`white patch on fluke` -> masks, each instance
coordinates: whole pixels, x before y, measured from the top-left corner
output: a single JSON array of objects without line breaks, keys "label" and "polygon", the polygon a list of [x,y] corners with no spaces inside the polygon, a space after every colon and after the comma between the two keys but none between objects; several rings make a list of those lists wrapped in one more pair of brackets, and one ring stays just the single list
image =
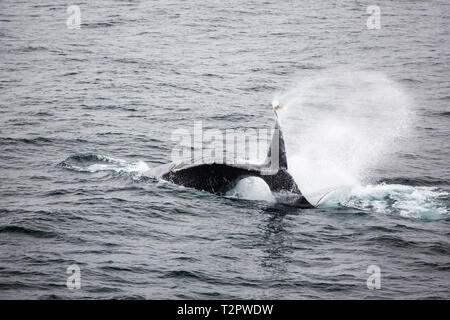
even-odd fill
[{"label": "white patch on fluke", "polygon": [[226,196],[233,198],[238,198],[250,200],[258,200],[262,201],[275,202],[275,199],[270,190],[268,185],[261,178],[255,177],[251,177],[240,180],[238,183],[233,189],[227,192]]}]

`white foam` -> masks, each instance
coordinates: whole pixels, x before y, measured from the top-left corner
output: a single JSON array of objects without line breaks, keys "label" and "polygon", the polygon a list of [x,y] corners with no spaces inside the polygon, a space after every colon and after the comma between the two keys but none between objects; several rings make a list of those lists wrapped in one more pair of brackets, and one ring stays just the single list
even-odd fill
[{"label": "white foam", "polygon": [[109,162],[107,163],[96,163],[89,166],[85,170],[92,173],[104,171],[113,171],[119,173],[131,173],[141,175],[145,172],[149,170],[148,166],[144,161],[127,162],[123,160],[110,157],[99,157],[99,160]]},{"label": "white foam", "polygon": [[251,177],[240,180],[238,183],[233,189],[227,192],[226,196],[234,198],[238,198],[250,200],[258,200],[262,201],[275,202],[275,199],[270,190],[267,184],[260,178],[254,177]]},{"label": "white foam", "polygon": [[406,135],[411,121],[410,101],[399,85],[381,73],[375,72],[350,71],[341,69],[334,69],[325,71],[298,82],[295,87],[277,98],[283,107],[278,112],[285,139],[290,171],[306,196],[313,196],[319,190],[357,185],[362,182],[368,169],[372,168],[383,160],[386,153],[394,151],[396,139]]},{"label": "white foam", "polygon": [[345,205],[362,209],[366,209],[377,212],[388,213],[397,213],[404,217],[419,218],[439,218],[443,215],[448,215],[449,211],[445,203],[444,198],[448,196],[448,193],[433,187],[417,187],[394,184],[379,184],[377,185],[371,185],[356,187],[352,188]]}]

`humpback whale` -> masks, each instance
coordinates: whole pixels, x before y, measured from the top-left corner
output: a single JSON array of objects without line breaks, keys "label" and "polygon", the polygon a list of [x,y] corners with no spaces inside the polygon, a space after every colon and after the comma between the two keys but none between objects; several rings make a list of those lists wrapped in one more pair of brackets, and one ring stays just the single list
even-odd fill
[{"label": "humpback whale", "polygon": [[302,208],[314,208],[302,194],[295,181],[288,171],[288,167],[284,141],[278,120],[277,112],[278,106],[274,106],[274,112],[276,116],[274,131],[269,149],[265,161],[261,164],[250,164],[244,163],[240,164],[214,163],[192,163],[184,162],[167,164],[161,176],[162,179],[176,184],[209,192],[214,194],[223,196],[228,191],[235,187],[240,180],[249,177],[257,177],[264,180],[277,201],[289,205]]}]

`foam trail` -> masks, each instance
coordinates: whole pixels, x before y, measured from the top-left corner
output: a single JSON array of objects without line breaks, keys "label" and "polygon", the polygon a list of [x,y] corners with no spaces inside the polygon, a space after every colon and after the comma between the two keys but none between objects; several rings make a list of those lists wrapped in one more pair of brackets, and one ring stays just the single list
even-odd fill
[{"label": "foam trail", "polygon": [[145,162],[141,161],[128,162],[124,160],[102,155],[92,154],[80,154],[69,157],[58,165],[67,169],[75,171],[84,172],[97,173],[95,172],[110,171],[115,172],[120,174],[125,173],[138,177],[142,175],[150,169]]},{"label": "foam trail", "polygon": [[397,213],[403,217],[438,219],[447,216],[449,212],[447,207],[445,201],[449,194],[436,188],[430,187],[416,187],[394,184],[380,184],[376,185],[371,185],[356,187],[352,189],[348,200],[346,203],[347,206],[384,213]]},{"label": "foam trail", "polygon": [[119,161],[121,162],[110,164],[102,164],[104,163],[92,164],[85,169],[90,172],[109,171],[113,171],[119,173],[143,173],[149,170],[149,168],[145,162],[141,161],[131,162],[130,163]]}]

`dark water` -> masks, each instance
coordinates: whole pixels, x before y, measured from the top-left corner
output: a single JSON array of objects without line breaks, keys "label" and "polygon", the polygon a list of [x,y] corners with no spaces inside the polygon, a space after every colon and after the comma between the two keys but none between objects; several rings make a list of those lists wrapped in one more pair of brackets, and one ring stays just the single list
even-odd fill
[{"label": "dark water", "polygon": [[[381,30],[366,29],[368,1],[251,1],[122,1],[80,2],[82,24],[80,31],[66,28],[67,1],[1,1],[0,6],[0,168],[0,298],[46,299],[51,298],[220,298],[269,298],[273,299],[336,298],[450,298],[449,163],[450,155],[449,6],[448,1],[377,1],[381,9]],[[285,92],[299,78],[319,77],[334,68],[379,72],[400,86],[413,105],[415,119],[393,153],[370,167],[370,185],[346,197],[349,207],[339,203],[310,210],[291,208],[266,199],[260,185],[244,184],[234,197],[220,197],[166,183],[144,173],[147,169],[170,161],[173,129],[191,128],[194,121],[201,120],[207,128],[264,128],[272,123],[271,101],[274,95]],[[77,264],[81,270],[81,290],[66,288],[67,266]],[[378,265],[381,270],[381,290],[369,290],[366,285],[368,265]],[[367,87],[363,84],[355,84],[354,92]],[[330,106],[339,98],[330,94]]]}]

